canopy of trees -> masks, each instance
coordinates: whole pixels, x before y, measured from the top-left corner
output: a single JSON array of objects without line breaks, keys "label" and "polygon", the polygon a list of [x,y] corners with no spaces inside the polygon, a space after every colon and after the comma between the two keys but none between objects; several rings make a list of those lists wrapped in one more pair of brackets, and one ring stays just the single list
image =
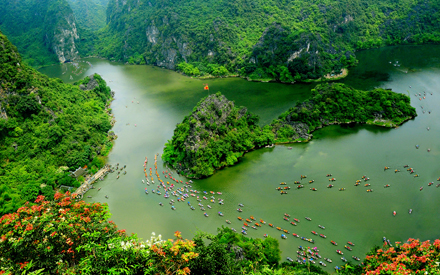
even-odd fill
[{"label": "canopy of trees", "polygon": [[248,112],[244,107],[237,108],[232,101],[228,101],[225,96],[218,93],[204,98],[199,102],[190,115],[184,118],[183,122],[177,125],[172,138],[165,146],[162,157],[164,161],[168,162],[180,172],[190,177],[194,177],[198,178],[212,175],[216,169],[235,164],[242,155],[247,151],[273,143],[274,136],[268,127],[262,128],[258,125],[258,117]]},{"label": "canopy of trees", "polygon": [[416,116],[416,109],[410,105],[410,100],[409,96],[378,88],[370,91],[360,91],[339,83],[328,83],[316,86],[312,91],[312,97],[308,100],[298,104],[286,112],[280,115],[278,119],[274,120],[271,124],[277,142],[284,142],[300,139],[309,139],[309,134],[317,128],[330,124],[349,123],[353,122],[360,123],[365,123],[391,127],[399,125],[405,121]]},{"label": "canopy of trees", "polygon": [[[64,84],[60,79],[52,79],[23,64],[16,48],[0,33],[0,168],[0,214],[8,213],[23,205],[24,201],[33,200],[40,194],[44,194],[52,198],[57,185],[77,186],[81,183],[69,176],[68,171],[86,165],[96,169],[105,163],[103,155],[111,145],[107,133],[111,129],[110,118],[107,112],[107,108],[111,98],[110,89],[99,75],[88,77],[74,85]],[[78,85],[86,84],[90,81],[97,82],[93,90],[81,90]]]},{"label": "canopy of trees", "polygon": [[[355,51],[388,45],[419,43],[438,43],[440,39],[438,26],[440,3],[436,1],[352,0],[295,0],[291,1],[273,0],[239,0],[235,1],[219,0],[193,0],[147,1],[129,0],[125,1],[109,0],[107,12],[107,26],[98,35],[87,38],[84,42],[94,46],[88,47],[89,54],[100,55],[111,59],[138,62],[143,62],[180,70],[189,75],[206,75],[239,74],[256,79],[275,79],[287,82],[302,79],[318,78],[330,72],[339,72],[341,68],[356,64]],[[219,71],[209,66],[224,67]]]}]

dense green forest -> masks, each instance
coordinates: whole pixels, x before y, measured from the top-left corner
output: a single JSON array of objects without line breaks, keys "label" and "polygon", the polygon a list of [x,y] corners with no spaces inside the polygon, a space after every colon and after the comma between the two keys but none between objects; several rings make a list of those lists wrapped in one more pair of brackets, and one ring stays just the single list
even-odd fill
[{"label": "dense green forest", "polygon": [[298,102],[296,106],[283,113],[269,125],[262,127],[258,126],[258,116],[249,113],[245,107],[238,108],[219,93],[203,98],[192,111],[181,123],[177,125],[172,138],[165,144],[163,160],[188,177],[200,178],[212,175],[216,170],[226,166],[234,165],[243,154],[251,150],[276,143],[310,140],[313,131],[326,125],[344,123],[366,123],[390,127],[394,127],[417,115],[415,109],[410,104],[410,98],[405,95],[382,89],[376,89],[369,91],[360,91],[339,83],[327,83],[316,86],[311,92],[313,97],[304,102]]},{"label": "dense green forest", "polygon": [[262,128],[258,125],[259,117],[249,112],[243,107],[238,108],[232,101],[227,100],[225,96],[218,93],[204,98],[199,102],[190,115],[185,117],[182,123],[178,124],[174,132],[174,136],[165,146],[162,157],[164,161],[170,164],[181,173],[190,177],[194,177],[198,178],[212,175],[216,169],[235,164],[242,155],[247,151],[273,143],[274,136],[268,127]]},{"label": "dense green forest", "polygon": [[71,60],[79,56],[75,44],[79,38],[75,19],[72,10],[66,0],[41,0],[37,1],[33,0],[16,1],[0,0],[0,29],[19,50],[22,55],[25,62],[32,66],[38,66]]},{"label": "dense green forest", "polygon": [[229,275],[250,274],[305,274],[312,275],[328,274],[318,267],[311,265],[300,265],[296,263],[280,263],[281,258],[278,240],[269,236],[265,240],[248,238],[238,234],[227,228],[219,228],[217,234],[198,232],[193,240],[183,239],[181,232],[175,232],[175,239],[162,240],[161,236],[153,233],[149,240],[142,240],[135,235],[127,236],[124,230],[118,230],[116,225],[111,221],[106,221],[110,217],[107,204],[78,202],[72,201],[69,194],[56,193],[53,200],[40,195],[33,203],[28,203],[17,211],[0,217],[0,274],[170,274],[194,274],[198,275],[219,274]]},{"label": "dense green forest", "polygon": [[303,79],[317,78],[331,72],[338,73],[341,68],[356,64],[355,51],[388,45],[416,43],[440,42],[439,20],[440,3],[436,1],[346,0],[339,1],[333,0],[305,1],[291,0],[241,0],[235,1],[215,0],[188,0],[149,1],[129,0],[125,1],[109,0],[107,12],[107,27],[96,36],[87,38],[84,42],[94,46],[86,48],[90,54],[96,54],[115,60],[122,60],[132,63],[146,63],[179,70],[189,75],[214,75],[239,74],[255,79],[275,79],[286,82]]},{"label": "dense green forest", "polygon": [[72,9],[79,27],[85,29],[95,31],[105,27],[106,23],[106,11],[108,3],[108,0],[67,0]]},{"label": "dense green forest", "polygon": [[298,102],[297,105],[281,115],[275,120],[271,124],[277,142],[287,142],[295,140],[307,140],[311,138],[310,133],[316,129],[331,124],[349,123],[353,122],[360,123],[365,123],[390,127],[394,127],[413,117],[417,116],[415,108],[410,105],[410,98],[408,96],[379,88],[369,91],[360,91],[339,83],[327,83],[316,86],[311,92],[313,96],[308,100],[304,102]]},{"label": "dense green forest", "polygon": [[372,0],[367,2],[359,0],[320,0],[316,1],[280,0],[240,0],[236,1],[192,0],[187,1],[175,0],[162,1],[130,0],[123,1],[113,0],[28,0],[17,2],[0,0],[0,28],[22,52],[25,60],[33,66],[68,60],[81,56],[96,55],[133,64],[152,64],[180,71],[191,76],[210,76],[239,75],[254,79],[273,79],[284,82],[319,78],[329,73],[338,74],[342,69],[357,64],[355,51],[388,45],[405,44],[436,43],[440,41],[439,21],[440,17],[440,3],[434,1]]},{"label": "dense green forest", "polygon": [[79,186],[79,182],[70,176],[68,171],[86,165],[93,169],[100,167],[105,163],[103,156],[112,148],[107,134],[111,127],[108,106],[111,95],[110,89],[98,74],[88,77],[75,85],[64,84],[60,79],[52,79],[23,64],[17,49],[0,33],[0,102],[1,106],[0,131],[0,213],[8,213],[22,206],[24,202],[34,200],[40,193],[52,197],[54,193],[54,188],[60,185]]}]

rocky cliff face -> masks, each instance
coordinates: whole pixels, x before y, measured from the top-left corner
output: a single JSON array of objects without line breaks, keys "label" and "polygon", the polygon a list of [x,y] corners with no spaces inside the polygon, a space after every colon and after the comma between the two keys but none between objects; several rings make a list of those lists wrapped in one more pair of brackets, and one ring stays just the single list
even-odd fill
[{"label": "rocky cliff face", "polygon": [[217,94],[208,96],[200,101],[189,116],[185,118],[183,122],[177,125],[172,140],[167,143],[162,158],[179,172],[188,176],[197,178],[209,176],[213,174],[215,170],[236,163],[241,156],[247,151],[273,143],[273,133],[268,129],[261,129],[258,125],[258,117],[248,112],[245,107],[237,108],[233,102],[229,100],[219,93]]},{"label": "rocky cliff face", "polygon": [[78,58],[79,54],[76,45],[76,43],[79,39],[78,31],[73,14],[70,14],[62,19],[66,22],[57,26],[53,32],[52,47],[53,52],[55,53],[58,59],[62,63],[67,62]]},{"label": "rocky cliff face", "polygon": [[9,39],[15,44],[28,63],[32,65],[41,65],[49,63],[70,61],[79,57],[77,46],[79,39],[79,32],[77,23],[72,10],[66,0],[42,0],[12,1],[0,0],[0,28],[7,34]]}]

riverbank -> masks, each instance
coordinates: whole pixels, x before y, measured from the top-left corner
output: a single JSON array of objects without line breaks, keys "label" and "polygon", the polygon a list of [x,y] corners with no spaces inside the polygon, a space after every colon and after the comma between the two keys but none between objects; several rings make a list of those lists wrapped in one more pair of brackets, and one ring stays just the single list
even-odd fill
[{"label": "riverbank", "polygon": [[368,120],[365,122],[348,121],[346,122],[334,122],[323,125],[317,127],[313,130],[309,132],[308,131],[309,137],[310,138],[304,139],[305,138],[300,138],[293,140],[287,140],[277,141],[276,139],[275,145],[290,144],[296,143],[307,142],[311,141],[313,137],[312,133],[318,130],[328,126],[335,125],[346,125],[355,124],[362,125],[362,124],[382,127],[389,128],[397,128],[404,123],[412,119],[414,119],[414,117],[408,117],[396,123],[391,120],[381,120],[383,119]]},{"label": "riverbank", "polygon": [[349,72],[349,70],[345,68],[343,68],[340,74],[335,75],[330,73],[318,79],[308,79],[289,82],[280,81],[273,78],[269,78],[253,79],[247,76],[243,76],[238,74],[234,74],[221,76],[215,76],[211,75],[203,76],[191,76],[187,75],[182,72],[178,71],[175,71],[183,75],[194,79],[205,80],[209,79],[226,78],[237,77],[245,79],[251,82],[274,83],[290,84],[294,84],[298,82],[309,83],[315,82],[317,83],[329,81],[334,81],[342,79],[348,76]]}]

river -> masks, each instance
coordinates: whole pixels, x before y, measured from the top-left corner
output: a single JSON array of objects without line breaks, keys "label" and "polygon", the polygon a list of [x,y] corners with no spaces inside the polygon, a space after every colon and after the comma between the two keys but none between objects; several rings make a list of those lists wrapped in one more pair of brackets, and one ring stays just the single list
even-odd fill
[{"label": "river", "polygon": [[[108,203],[114,221],[122,228],[145,239],[149,238],[152,231],[170,239],[175,231],[182,231],[184,238],[192,238],[199,230],[214,233],[218,227],[227,226],[225,219],[232,220],[231,226],[239,230],[243,224],[236,217],[247,218],[251,215],[305,237],[314,238],[322,256],[334,259],[325,269],[329,271],[342,263],[334,249],[341,249],[348,260],[354,255],[363,258],[373,245],[381,245],[383,235],[392,241],[404,241],[409,238],[434,239],[438,237],[437,222],[440,217],[438,206],[440,189],[435,186],[440,173],[438,162],[440,151],[440,114],[436,106],[440,106],[440,47],[429,45],[392,47],[358,52],[359,65],[351,69],[348,77],[340,81],[359,89],[382,87],[410,95],[412,105],[417,109],[418,117],[393,130],[366,125],[330,126],[315,132],[312,142],[278,146],[257,150],[246,154],[237,165],[219,171],[210,178],[194,181],[192,189],[221,192],[216,198],[224,198],[225,205],[213,204],[202,199],[206,211],[199,210],[195,198],[189,199],[197,210],[191,211],[185,202],[175,203],[176,211],[171,210],[167,199],[151,193],[151,187],[142,183],[144,158],[149,158],[147,169],[153,167],[154,155],[162,152],[164,144],[172,137],[174,128],[207,93],[202,87],[208,83],[211,94],[220,91],[229,99],[260,116],[260,124],[266,124],[299,101],[307,99],[310,90],[315,84],[288,84],[248,82],[239,78],[200,80],[189,78],[168,70],[150,66],[127,65],[94,58],[84,59],[92,63],[79,62],[78,74],[72,74],[73,64],[64,64],[39,69],[45,74],[71,82],[93,73],[100,73],[117,95],[111,106],[117,122],[112,130],[119,136],[108,158],[110,164],[127,165],[127,174],[116,180],[116,172],[95,185],[103,189],[89,191],[87,201]],[[262,238],[265,232],[279,240],[283,260],[288,256],[295,258],[298,245],[311,245],[289,234],[285,241],[280,238],[281,233],[266,224],[256,230],[249,228],[247,237]],[[362,180],[360,187],[353,184],[365,174],[374,192],[367,193]],[[308,175],[303,181],[316,180],[311,184],[305,183],[305,188],[297,190],[293,182],[300,179],[300,175]],[[275,189],[282,181],[293,188],[285,195],[281,195]],[[296,227],[283,220],[284,212],[301,221]],[[342,248],[347,241],[355,243],[352,253]],[[335,188],[327,189],[329,173],[333,174]],[[312,230],[325,234],[327,239],[312,235]],[[162,178],[163,164],[158,157],[158,169]],[[243,213],[237,213],[238,203],[244,203]],[[404,164],[415,169],[414,175],[407,172]],[[337,241],[338,247],[331,245],[330,240]],[[217,216],[217,211],[223,211],[224,217]],[[317,192],[309,191],[311,187],[319,188]],[[150,192],[147,196],[144,192],[146,186]],[[207,209],[206,204],[212,204],[212,209]],[[204,217],[202,212],[207,212],[210,217]],[[344,186],[347,191],[337,191]],[[307,215],[313,221],[305,221]],[[324,231],[318,225],[326,226]],[[407,213],[411,207],[413,214]],[[395,174],[394,169],[402,170]],[[388,183],[391,187],[383,188]]]}]

